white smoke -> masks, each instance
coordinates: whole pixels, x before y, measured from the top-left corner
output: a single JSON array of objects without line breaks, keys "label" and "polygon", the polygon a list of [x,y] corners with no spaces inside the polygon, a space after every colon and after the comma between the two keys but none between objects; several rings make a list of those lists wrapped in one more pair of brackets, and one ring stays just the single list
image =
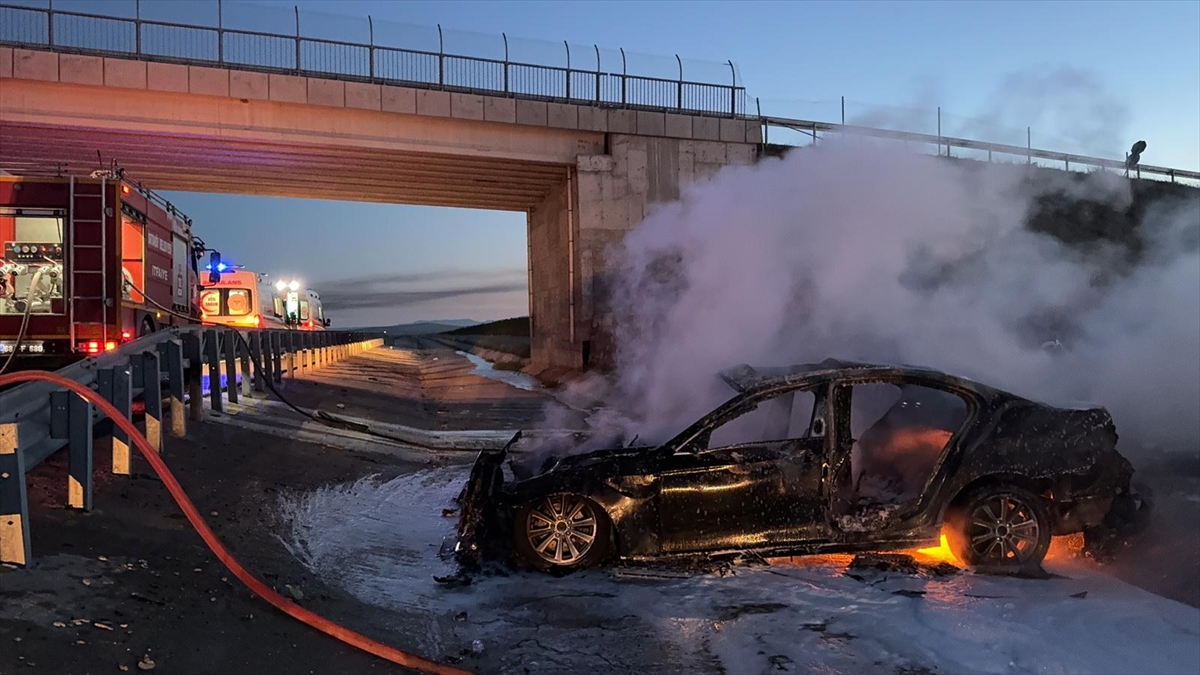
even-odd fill
[{"label": "white smoke", "polygon": [[[710,182],[687,189],[680,202],[662,206],[626,237],[610,275],[610,327],[619,351],[606,400],[624,437],[661,442],[732,395],[713,375],[721,369],[744,362],[764,366],[821,361],[830,358],[925,365],[969,377],[1038,399],[1091,400],[1110,407],[1123,438],[1196,450],[1200,430],[1200,199],[1176,200],[1145,212],[1139,233],[1146,246],[1132,268],[1123,245],[1071,247],[1025,226],[1030,207],[1039,195],[1065,192],[1124,208],[1130,204],[1130,182],[1111,173],[1083,177],[1023,167],[949,161],[868,144],[831,142],[752,166],[726,169]],[[1048,353],[1041,343],[1058,338],[1068,345],[1066,352]]]}]

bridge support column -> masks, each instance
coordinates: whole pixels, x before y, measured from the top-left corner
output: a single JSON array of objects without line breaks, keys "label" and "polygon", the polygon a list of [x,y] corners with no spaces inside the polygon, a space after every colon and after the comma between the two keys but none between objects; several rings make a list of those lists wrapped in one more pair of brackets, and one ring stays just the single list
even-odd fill
[{"label": "bridge support column", "polygon": [[611,255],[628,232],[654,211],[655,205],[679,200],[686,186],[713,177],[725,166],[754,164],[758,148],[750,143],[608,134],[609,155],[578,155],[575,167],[567,172],[562,182],[528,213],[530,280],[531,363],[536,371],[551,369],[575,370],[611,366],[616,347],[604,329],[605,299],[605,275]]}]

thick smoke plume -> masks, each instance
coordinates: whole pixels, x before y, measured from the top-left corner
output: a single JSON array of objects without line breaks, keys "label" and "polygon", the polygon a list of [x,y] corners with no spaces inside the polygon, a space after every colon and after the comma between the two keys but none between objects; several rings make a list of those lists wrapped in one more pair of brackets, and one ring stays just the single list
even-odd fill
[{"label": "thick smoke plume", "polygon": [[[713,373],[741,362],[767,366],[820,361],[829,358],[924,365],[963,375],[1043,401],[1095,401],[1114,414],[1123,443],[1196,453],[1200,441],[1200,200],[1195,195],[1160,199],[1144,212],[1131,250],[1129,231],[1071,246],[1026,226],[1035,204],[1049,196],[1083,198],[1124,211],[1132,200],[1129,180],[1103,172],[1087,176],[1023,167],[948,160],[871,145],[832,142],[748,167],[730,168],[649,216],[611,257],[609,326],[619,350],[603,399],[616,415],[604,421],[627,438],[662,442],[732,394]],[[1043,344],[1058,339],[1065,348],[1048,350]]]}]

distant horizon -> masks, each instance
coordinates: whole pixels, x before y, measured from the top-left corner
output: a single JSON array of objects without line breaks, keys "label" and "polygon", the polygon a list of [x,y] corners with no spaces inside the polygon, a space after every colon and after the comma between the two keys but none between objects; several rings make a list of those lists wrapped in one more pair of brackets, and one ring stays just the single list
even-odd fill
[{"label": "distant horizon", "polygon": [[420,325],[440,325],[460,327],[467,326],[474,326],[503,321],[528,318],[528,315],[521,315],[481,321],[473,319],[424,319],[393,324],[375,323],[366,325],[346,326],[345,330],[359,330],[369,328],[389,328],[406,327]]}]

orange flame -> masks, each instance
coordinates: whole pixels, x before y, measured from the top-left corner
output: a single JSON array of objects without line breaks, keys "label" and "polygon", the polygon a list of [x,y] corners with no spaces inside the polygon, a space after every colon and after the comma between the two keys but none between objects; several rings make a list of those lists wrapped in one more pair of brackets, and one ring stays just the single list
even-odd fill
[{"label": "orange flame", "polygon": [[935,560],[941,562],[946,562],[958,566],[962,566],[962,562],[956,557],[949,547],[947,536],[944,532],[940,535],[939,546],[919,549],[915,553]]}]

